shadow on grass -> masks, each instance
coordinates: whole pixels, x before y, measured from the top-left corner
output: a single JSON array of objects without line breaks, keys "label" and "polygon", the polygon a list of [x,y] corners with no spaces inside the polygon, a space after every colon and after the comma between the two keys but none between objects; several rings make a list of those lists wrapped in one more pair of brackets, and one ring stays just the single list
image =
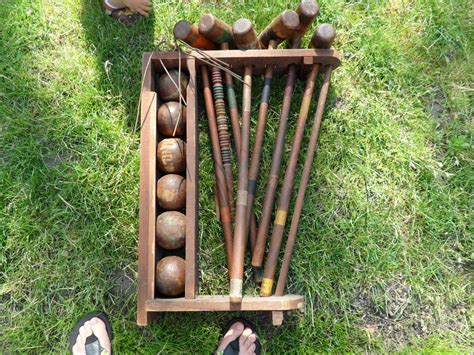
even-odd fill
[{"label": "shadow on grass", "polygon": [[82,0],[81,20],[89,50],[96,55],[96,64],[101,76],[97,86],[104,92],[109,93],[113,104],[123,108],[126,113],[126,125],[133,127],[137,112],[137,105],[141,82],[141,62],[143,53],[154,49],[154,29],[155,23],[154,12],[147,18],[143,18],[134,26],[128,28],[104,13],[99,1],[87,0]]}]

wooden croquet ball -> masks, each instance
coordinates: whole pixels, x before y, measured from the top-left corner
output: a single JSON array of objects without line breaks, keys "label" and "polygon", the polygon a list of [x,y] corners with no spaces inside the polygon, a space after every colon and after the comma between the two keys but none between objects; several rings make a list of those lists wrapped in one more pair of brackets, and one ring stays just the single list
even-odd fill
[{"label": "wooden croquet ball", "polygon": [[157,244],[163,248],[168,249],[177,249],[182,247],[185,245],[186,219],[185,215],[179,212],[175,211],[167,211],[159,215],[156,220],[156,238]]},{"label": "wooden croquet ball", "polygon": [[[158,110],[157,121],[158,132],[167,137],[173,137],[173,133],[175,133],[175,136],[184,136],[186,129],[186,110],[184,106],[174,101],[163,103]],[[176,126],[176,132],[174,131]]]},{"label": "wooden croquet ball", "polygon": [[184,292],[185,282],[185,262],[183,258],[176,256],[169,256],[162,259],[157,263],[156,268],[156,285],[157,289],[162,295],[169,296],[178,296]]},{"label": "wooden croquet ball", "polygon": [[161,73],[158,80],[158,93],[160,97],[163,101],[179,101],[180,97],[179,92],[177,86],[179,87],[179,77],[181,82],[181,94],[185,99],[186,95],[186,90],[188,83],[188,79],[187,75],[182,72],[179,76],[178,70],[168,70],[169,75],[165,72]]},{"label": "wooden croquet ball", "polygon": [[166,173],[180,173],[184,171],[186,167],[186,144],[179,138],[166,138],[161,141],[158,145],[157,150],[157,162],[158,168],[162,171]]},{"label": "wooden croquet ball", "polygon": [[157,201],[159,205],[164,209],[169,210],[179,210],[185,207],[186,199],[186,180],[182,176],[175,174],[167,174],[160,178],[157,182],[157,186],[156,190],[157,196]]}]

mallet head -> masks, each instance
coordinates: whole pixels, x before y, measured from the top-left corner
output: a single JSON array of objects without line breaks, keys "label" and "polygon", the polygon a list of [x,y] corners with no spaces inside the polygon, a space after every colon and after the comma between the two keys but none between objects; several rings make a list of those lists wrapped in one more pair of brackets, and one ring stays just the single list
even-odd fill
[{"label": "mallet head", "polygon": [[297,30],[302,33],[306,32],[316,17],[319,11],[319,6],[317,2],[313,0],[303,0],[298,7],[296,11],[299,17],[299,26]]},{"label": "mallet head", "polygon": [[203,15],[200,19],[199,26],[199,31],[201,35],[202,35],[214,43],[219,44],[227,43],[232,45],[234,41],[232,31],[232,27],[223,21],[217,18],[213,15],[209,13]]},{"label": "mallet head", "polygon": [[318,26],[315,31],[311,39],[310,48],[326,49],[330,48],[334,39],[336,35],[336,29],[331,25],[326,23]]},{"label": "mallet head", "polygon": [[232,30],[236,46],[240,49],[256,49],[260,48],[260,44],[258,40],[254,29],[250,20],[243,18],[236,21],[233,25]]},{"label": "mallet head", "polygon": [[210,41],[206,38],[200,34],[197,26],[192,24],[185,20],[179,20],[175,25],[173,31],[175,38],[179,39],[185,42],[191,46],[197,48],[205,50],[210,50],[215,49],[214,43]]},{"label": "mallet head", "polygon": [[271,41],[275,41],[277,45],[284,40],[292,36],[293,32],[299,27],[300,21],[298,15],[295,11],[290,10],[286,10],[274,19],[260,34],[258,38],[263,48],[267,48]]}]

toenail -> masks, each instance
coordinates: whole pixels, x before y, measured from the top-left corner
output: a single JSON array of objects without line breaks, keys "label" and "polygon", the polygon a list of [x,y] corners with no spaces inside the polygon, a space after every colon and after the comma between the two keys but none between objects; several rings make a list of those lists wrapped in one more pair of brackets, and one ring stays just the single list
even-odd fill
[{"label": "toenail", "polygon": [[94,325],[98,324],[98,319],[94,317],[90,322],[90,324]]}]

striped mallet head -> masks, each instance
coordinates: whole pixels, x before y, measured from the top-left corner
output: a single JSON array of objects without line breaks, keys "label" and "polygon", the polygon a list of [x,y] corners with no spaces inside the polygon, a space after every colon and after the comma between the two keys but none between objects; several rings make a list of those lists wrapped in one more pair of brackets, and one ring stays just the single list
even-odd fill
[{"label": "striped mallet head", "polygon": [[299,27],[300,21],[298,15],[295,11],[290,10],[286,10],[275,18],[260,34],[258,38],[263,48],[267,48],[272,40],[277,42],[277,44],[292,36],[293,32]]},{"label": "striped mallet head", "polygon": [[215,44],[199,33],[198,27],[196,25],[192,24],[185,20],[179,20],[175,25],[173,31],[175,38],[179,39],[185,42],[191,46],[199,49],[206,50],[210,50],[215,49]]}]

